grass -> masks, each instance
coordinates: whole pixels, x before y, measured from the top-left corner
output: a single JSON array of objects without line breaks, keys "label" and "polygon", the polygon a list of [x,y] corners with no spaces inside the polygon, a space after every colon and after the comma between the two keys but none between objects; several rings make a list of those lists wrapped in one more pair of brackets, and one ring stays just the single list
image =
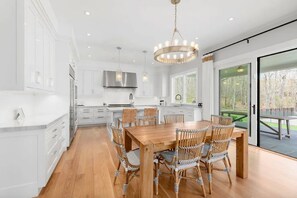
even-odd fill
[{"label": "grass", "polygon": [[[272,127],[273,127],[277,128],[278,126],[278,124],[277,123],[269,122],[264,122],[267,124]],[[234,120],[243,116],[240,115],[232,114],[229,116],[233,118],[233,120]],[[290,130],[296,130],[297,132],[297,125],[290,125]],[[240,122],[246,123],[248,122],[248,118],[247,117],[242,119],[241,118]],[[282,129],[287,129],[287,128],[286,124],[282,124]]]}]

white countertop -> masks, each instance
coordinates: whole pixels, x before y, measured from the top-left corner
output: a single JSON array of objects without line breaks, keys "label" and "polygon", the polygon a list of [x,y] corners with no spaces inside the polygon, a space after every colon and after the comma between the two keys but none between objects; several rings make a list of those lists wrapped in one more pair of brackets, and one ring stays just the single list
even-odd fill
[{"label": "white countertop", "polygon": [[35,130],[44,129],[48,127],[50,125],[55,122],[59,119],[66,115],[65,113],[63,114],[56,114],[44,115],[28,117],[22,122],[18,122],[17,120],[9,122],[1,123],[0,124],[0,132],[12,132],[28,130]]},{"label": "white countertop", "polygon": [[134,107],[108,107],[107,109],[112,112],[120,112],[124,110],[122,109],[129,109],[133,108],[139,110],[137,111],[142,111],[146,108],[157,108],[154,106],[136,106]]}]

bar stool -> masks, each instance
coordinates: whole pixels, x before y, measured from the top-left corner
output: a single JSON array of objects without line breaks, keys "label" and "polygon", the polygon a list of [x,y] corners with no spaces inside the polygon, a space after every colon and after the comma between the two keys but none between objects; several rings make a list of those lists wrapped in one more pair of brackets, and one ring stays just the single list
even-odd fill
[{"label": "bar stool", "polygon": [[122,127],[123,129],[127,124],[129,128],[130,127],[134,125],[135,127],[137,123],[136,115],[137,117],[137,109],[132,108],[130,109],[123,109],[122,118],[119,118],[118,121],[118,127],[119,129],[121,125]]},{"label": "bar stool", "polygon": [[156,108],[145,108],[144,111],[144,117],[143,117],[139,119],[139,123],[138,124],[143,126],[146,125],[157,125],[158,119],[157,121],[158,115],[158,109]]}]

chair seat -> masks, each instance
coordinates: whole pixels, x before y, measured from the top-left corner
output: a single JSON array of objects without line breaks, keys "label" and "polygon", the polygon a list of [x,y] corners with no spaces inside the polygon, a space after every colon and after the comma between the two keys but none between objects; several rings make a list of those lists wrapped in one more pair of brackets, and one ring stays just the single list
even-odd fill
[{"label": "chair seat", "polygon": [[133,165],[136,166],[140,166],[140,150],[138,149],[134,149],[136,150],[132,150],[127,153],[127,157],[129,162]]},{"label": "chair seat", "polygon": [[[176,164],[170,165],[167,166],[173,169],[182,170],[197,166],[198,163],[196,161],[194,162],[193,162],[185,164],[177,164],[177,168],[175,165]],[[166,161],[164,162],[171,163],[175,154],[175,151],[164,151],[160,153],[161,157]]]},{"label": "chair seat", "polygon": [[206,158],[206,156],[209,150],[210,146],[210,144],[209,143],[205,143],[204,145],[203,152],[201,160],[202,162],[207,163],[207,162],[209,163],[218,161],[223,159],[226,155],[226,153],[224,153],[211,157],[210,159]]},{"label": "chair seat", "polygon": [[175,152],[176,151],[164,151],[160,153],[160,155],[165,161],[169,163],[172,162]]}]

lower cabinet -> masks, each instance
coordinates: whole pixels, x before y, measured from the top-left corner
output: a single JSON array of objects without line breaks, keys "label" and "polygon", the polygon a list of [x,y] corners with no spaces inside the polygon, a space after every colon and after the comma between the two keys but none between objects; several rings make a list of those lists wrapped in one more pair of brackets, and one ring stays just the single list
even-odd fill
[{"label": "lower cabinet", "polygon": [[44,129],[32,130],[16,130],[9,132],[0,132],[0,157],[1,161],[0,166],[0,197],[37,197],[42,188],[46,186],[63,153],[66,149],[65,138],[67,130],[66,126],[67,122],[67,117],[61,117]]},{"label": "lower cabinet", "polygon": [[106,107],[89,107],[81,106],[83,107],[78,107],[78,125],[82,126],[85,125],[91,125],[102,124],[106,124],[107,120],[107,111]]},{"label": "lower cabinet", "polygon": [[199,121],[202,119],[201,116],[201,111],[199,108],[183,107],[177,107],[166,106],[162,107],[159,107],[160,117],[160,121],[163,122],[164,122],[164,115],[175,114],[183,114],[184,116],[184,121]]}]

